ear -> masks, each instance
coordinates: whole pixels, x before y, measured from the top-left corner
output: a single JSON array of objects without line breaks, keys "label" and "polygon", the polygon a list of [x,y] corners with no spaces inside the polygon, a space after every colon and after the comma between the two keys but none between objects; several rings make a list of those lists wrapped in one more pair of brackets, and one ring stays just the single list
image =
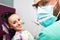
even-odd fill
[{"label": "ear", "polygon": [[12,25],[9,24],[9,27],[12,29],[13,28]]}]

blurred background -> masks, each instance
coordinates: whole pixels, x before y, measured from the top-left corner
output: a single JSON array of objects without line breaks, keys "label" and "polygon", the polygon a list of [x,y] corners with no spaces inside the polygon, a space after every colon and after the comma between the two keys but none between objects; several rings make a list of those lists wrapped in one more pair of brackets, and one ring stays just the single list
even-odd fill
[{"label": "blurred background", "polygon": [[18,14],[24,22],[25,22],[23,26],[24,28],[24,30],[28,30],[34,37],[35,38],[36,38],[38,34],[44,27],[40,25],[39,26],[34,23],[33,21],[34,21],[36,17],[36,12],[37,14],[36,10],[32,5],[34,2],[34,0],[0,0],[0,5],[4,5],[8,6],[12,8],[15,8],[16,10],[16,14]]}]

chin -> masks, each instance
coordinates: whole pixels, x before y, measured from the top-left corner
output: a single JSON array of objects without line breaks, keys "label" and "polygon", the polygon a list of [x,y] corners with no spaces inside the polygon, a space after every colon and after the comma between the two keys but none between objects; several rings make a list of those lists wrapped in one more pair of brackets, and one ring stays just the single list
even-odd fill
[{"label": "chin", "polygon": [[23,28],[19,28],[16,30],[21,30],[19,31],[23,30]]}]

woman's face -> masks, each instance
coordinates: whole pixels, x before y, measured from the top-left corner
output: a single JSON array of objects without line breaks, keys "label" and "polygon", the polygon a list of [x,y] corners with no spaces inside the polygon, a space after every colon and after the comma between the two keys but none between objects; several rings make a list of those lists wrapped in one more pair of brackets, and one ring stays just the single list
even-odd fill
[{"label": "woman's face", "polygon": [[10,28],[11,28],[17,31],[21,31],[23,29],[22,25],[22,21],[19,17],[18,15],[14,14],[12,15],[8,18],[8,22],[10,26]]}]

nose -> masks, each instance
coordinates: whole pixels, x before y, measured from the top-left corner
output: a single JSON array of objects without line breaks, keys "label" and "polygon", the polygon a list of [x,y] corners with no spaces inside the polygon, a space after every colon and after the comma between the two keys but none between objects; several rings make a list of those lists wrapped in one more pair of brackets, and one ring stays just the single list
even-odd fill
[{"label": "nose", "polygon": [[18,25],[21,25],[22,23],[22,21],[18,21]]}]

